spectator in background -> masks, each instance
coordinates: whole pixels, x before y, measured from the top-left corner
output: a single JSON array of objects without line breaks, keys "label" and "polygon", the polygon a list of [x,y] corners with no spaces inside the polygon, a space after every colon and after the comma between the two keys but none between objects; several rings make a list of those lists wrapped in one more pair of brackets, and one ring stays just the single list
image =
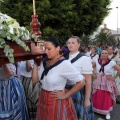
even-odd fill
[{"label": "spectator in background", "polygon": [[80,48],[79,52],[80,50],[80,54],[81,53],[85,55],[85,49],[81,48]]},{"label": "spectator in background", "polygon": [[[116,62],[116,64],[120,66],[120,59],[118,55],[118,54],[114,53],[114,50],[112,46],[109,46],[108,49],[108,58]],[[118,77],[115,79],[118,89],[119,93],[118,93],[120,96],[120,77]],[[118,72],[115,70],[113,70],[113,76]],[[119,53],[119,49],[118,52]]]},{"label": "spectator in background", "polygon": [[92,62],[96,59],[100,58],[99,57],[99,56],[96,52],[96,51],[95,47],[92,47],[91,50],[91,54],[90,55]]},{"label": "spectator in background", "polygon": [[117,44],[114,52],[117,53],[118,53],[118,52],[120,48],[120,44]]},{"label": "spectator in background", "polygon": [[88,52],[84,54],[89,57],[90,57],[91,51],[91,47],[88,47],[87,51]]},{"label": "spectator in background", "polygon": [[101,45],[98,45],[97,50],[98,54],[100,55],[102,51],[102,50],[100,46]]},{"label": "spectator in background", "polygon": [[115,61],[117,64],[120,62],[120,58],[118,57],[118,53],[117,55],[115,51],[114,53],[114,50],[112,46],[108,46],[108,50],[107,48],[108,54],[108,58]]}]

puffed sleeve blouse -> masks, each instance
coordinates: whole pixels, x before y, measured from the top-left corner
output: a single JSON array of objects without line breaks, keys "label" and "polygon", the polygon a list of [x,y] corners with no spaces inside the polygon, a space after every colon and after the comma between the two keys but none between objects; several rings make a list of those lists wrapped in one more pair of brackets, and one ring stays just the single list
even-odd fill
[{"label": "puffed sleeve blouse", "polygon": [[[81,57],[76,61],[73,63],[72,62],[73,67],[74,65],[75,67],[79,72],[81,74],[92,74],[93,69],[91,59],[90,58],[86,56],[83,56]],[[72,55],[69,55],[69,59],[70,61],[74,58],[80,53],[78,52]]]},{"label": "puffed sleeve blouse", "polygon": [[[65,60],[58,65],[54,67],[50,70],[49,71],[46,76],[43,76],[45,77],[41,80],[40,81],[42,85],[41,88],[48,91],[63,90],[64,90],[67,80],[77,82],[84,80],[84,78],[75,68],[68,60]],[[43,63],[41,63],[38,73],[39,75],[40,78],[42,74],[42,73],[44,70]]]},{"label": "puffed sleeve blouse", "polygon": [[[16,73],[16,69],[15,65],[11,64],[13,63],[8,63],[7,65],[14,74],[15,76]],[[2,80],[6,79],[3,73],[3,69],[4,68],[0,67],[0,80]]]}]

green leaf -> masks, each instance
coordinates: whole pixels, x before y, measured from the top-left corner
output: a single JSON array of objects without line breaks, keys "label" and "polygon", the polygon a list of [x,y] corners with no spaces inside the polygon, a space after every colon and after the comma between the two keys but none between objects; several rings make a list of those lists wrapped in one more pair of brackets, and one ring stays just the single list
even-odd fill
[{"label": "green leaf", "polygon": [[10,48],[9,44],[8,46],[7,44],[5,47],[6,50],[9,50]]},{"label": "green leaf", "polygon": [[14,57],[10,57],[8,56],[9,61],[12,63],[14,63]]},{"label": "green leaf", "polygon": [[0,45],[0,48],[4,48],[4,47]]},{"label": "green leaf", "polygon": [[13,53],[15,51],[12,49],[10,49],[10,53]]},{"label": "green leaf", "polygon": [[2,38],[6,38],[7,36],[6,37],[6,32],[5,31],[1,31],[0,34],[0,35]]},{"label": "green leaf", "polygon": [[13,57],[14,57],[12,53],[11,54],[10,52],[8,56],[12,58]]}]

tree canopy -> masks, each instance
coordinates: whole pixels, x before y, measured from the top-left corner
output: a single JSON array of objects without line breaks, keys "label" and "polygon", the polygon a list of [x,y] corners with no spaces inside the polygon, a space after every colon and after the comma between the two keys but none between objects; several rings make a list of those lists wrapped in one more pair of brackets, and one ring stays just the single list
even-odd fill
[{"label": "tree canopy", "polygon": [[81,38],[81,44],[85,46],[86,47],[88,47],[88,45],[92,44],[90,36],[83,35]]},{"label": "tree canopy", "polygon": [[102,46],[115,45],[116,43],[116,41],[113,35],[112,34],[108,35],[107,33],[101,32],[95,36],[95,40],[94,43]]},{"label": "tree canopy", "polygon": [[[62,39],[62,40],[66,40],[67,39],[72,35],[82,36],[83,34],[88,35],[89,35],[97,29],[102,23],[104,19],[108,14],[110,9],[109,10],[108,5],[110,5],[110,0],[36,0],[36,10],[37,14],[39,17],[39,21],[41,24],[41,30],[43,38],[46,37],[53,35],[58,37]],[[32,0],[4,0],[4,1],[1,5],[1,9],[2,13],[5,13],[14,18],[19,22],[21,26],[25,26],[30,29],[31,16],[33,13],[33,9]]]}]

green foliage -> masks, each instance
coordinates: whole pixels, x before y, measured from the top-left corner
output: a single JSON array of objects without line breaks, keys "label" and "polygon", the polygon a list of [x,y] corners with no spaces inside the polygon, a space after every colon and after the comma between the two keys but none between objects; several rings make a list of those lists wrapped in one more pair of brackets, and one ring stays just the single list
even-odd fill
[{"label": "green foliage", "polygon": [[6,57],[7,56],[10,62],[12,63],[14,62],[14,58],[13,53],[14,52],[12,48],[10,48],[8,41],[12,41],[23,47],[26,50],[24,51],[29,51],[29,47],[27,46],[26,45],[24,41],[23,41],[25,38],[26,40],[29,35],[29,31],[23,27],[20,27],[16,20],[8,16],[1,13],[0,14],[0,49],[1,47],[4,51]]},{"label": "green foliage", "polygon": [[[79,37],[83,35],[83,32],[85,35],[89,35],[95,31],[102,23],[104,19],[108,14],[110,9],[106,7],[110,4],[110,0],[36,0],[36,7],[37,15],[39,16],[39,20],[41,23],[41,29],[43,38],[53,35],[57,36],[63,40],[64,40],[68,39],[71,35],[75,35],[79,36]],[[31,20],[31,16],[33,13],[33,11],[32,0],[4,0],[4,4],[3,2],[1,6],[1,11],[17,19],[17,21],[21,24],[19,25],[25,26],[31,30],[30,25]]]},{"label": "green foliage", "polygon": [[91,44],[91,38],[89,36],[83,35],[81,38],[81,44],[85,46],[86,47],[88,47],[89,44]]},{"label": "green foliage", "polygon": [[9,43],[8,45],[6,39],[7,41],[7,37],[11,38],[9,39],[15,42],[21,46],[26,50],[24,51],[29,51],[28,45],[27,47],[26,44],[22,41],[21,41],[20,37],[17,36],[12,34],[7,30],[9,30],[7,26],[3,26],[5,27],[1,30],[0,31],[0,48],[3,48],[4,50],[5,56],[7,56],[10,62],[13,63],[14,62],[13,51],[14,53],[13,49],[10,48]]},{"label": "green foliage", "polygon": [[115,45],[116,43],[116,41],[114,37],[114,36],[106,34],[108,33],[101,32],[100,33],[96,35],[95,39],[95,43],[99,45],[106,46],[111,45]]}]

